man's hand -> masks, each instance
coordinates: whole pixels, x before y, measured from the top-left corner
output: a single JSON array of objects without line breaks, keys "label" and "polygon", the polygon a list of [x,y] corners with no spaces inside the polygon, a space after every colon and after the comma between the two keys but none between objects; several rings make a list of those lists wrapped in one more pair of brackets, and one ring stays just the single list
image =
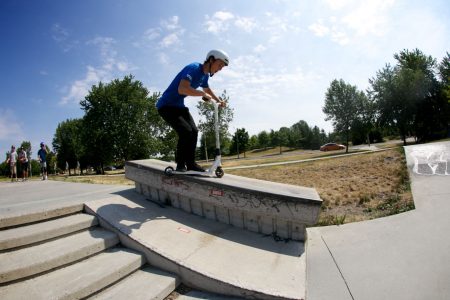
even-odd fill
[{"label": "man's hand", "polygon": [[202,97],[203,100],[206,101],[206,102],[211,100],[212,98],[213,97],[209,94],[205,92],[204,93]]},{"label": "man's hand", "polygon": [[227,103],[225,101],[221,100],[218,101],[220,107],[225,108]]}]

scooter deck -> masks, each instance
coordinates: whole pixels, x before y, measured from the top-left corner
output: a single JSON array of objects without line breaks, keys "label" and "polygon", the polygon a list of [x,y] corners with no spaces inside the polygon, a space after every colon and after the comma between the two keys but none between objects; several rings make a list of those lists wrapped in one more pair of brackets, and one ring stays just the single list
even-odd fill
[{"label": "scooter deck", "polygon": [[203,172],[193,171],[183,171],[185,172],[179,171],[173,171],[172,170],[171,175],[181,175],[196,176],[207,177],[211,177],[215,176],[214,174],[207,171]]},{"label": "scooter deck", "polygon": [[164,172],[167,176],[182,175],[192,176],[205,177],[217,177],[221,178],[224,174],[223,171],[220,166],[214,170],[209,169],[204,172],[194,171],[183,171],[185,172],[173,170],[173,167],[167,167]]}]

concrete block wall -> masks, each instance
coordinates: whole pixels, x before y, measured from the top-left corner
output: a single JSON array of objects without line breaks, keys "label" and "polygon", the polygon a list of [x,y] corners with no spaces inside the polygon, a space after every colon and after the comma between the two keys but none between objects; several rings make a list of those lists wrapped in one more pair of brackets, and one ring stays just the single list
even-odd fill
[{"label": "concrete block wall", "polygon": [[164,174],[164,170],[170,163],[157,160],[142,160],[126,162],[126,177],[135,182],[137,192],[147,196],[151,199],[183,210],[190,213],[262,234],[273,235],[280,238],[303,241],[305,236],[305,227],[317,223],[320,207],[322,202],[315,189],[258,180],[226,174],[221,178],[212,178],[196,176],[178,175],[169,177]]}]

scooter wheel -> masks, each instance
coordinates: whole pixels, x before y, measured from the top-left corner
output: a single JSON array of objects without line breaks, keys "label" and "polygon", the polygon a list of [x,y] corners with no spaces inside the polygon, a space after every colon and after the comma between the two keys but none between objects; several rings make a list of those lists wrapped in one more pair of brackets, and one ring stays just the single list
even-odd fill
[{"label": "scooter wheel", "polygon": [[166,168],[164,172],[166,174],[164,175],[170,176],[174,175],[174,168],[169,166],[169,167]]},{"label": "scooter wheel", "polygon": [[217,167],[216,171],[215,172],[216,176],[219,178],[223,177],[224,173],[223,169],[221,167]]}]

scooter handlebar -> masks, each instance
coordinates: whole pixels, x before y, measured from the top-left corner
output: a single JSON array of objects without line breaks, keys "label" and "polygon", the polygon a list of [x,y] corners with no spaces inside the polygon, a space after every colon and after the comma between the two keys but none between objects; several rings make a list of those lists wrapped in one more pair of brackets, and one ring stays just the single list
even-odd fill
[{"label": "scooter handlebar", "polygon": [[207,97],[202,97],[202,100],[209,102],[210,102],[215,106],[219,106],[219,103],[216,101],[212,99],[208,99]]}]

